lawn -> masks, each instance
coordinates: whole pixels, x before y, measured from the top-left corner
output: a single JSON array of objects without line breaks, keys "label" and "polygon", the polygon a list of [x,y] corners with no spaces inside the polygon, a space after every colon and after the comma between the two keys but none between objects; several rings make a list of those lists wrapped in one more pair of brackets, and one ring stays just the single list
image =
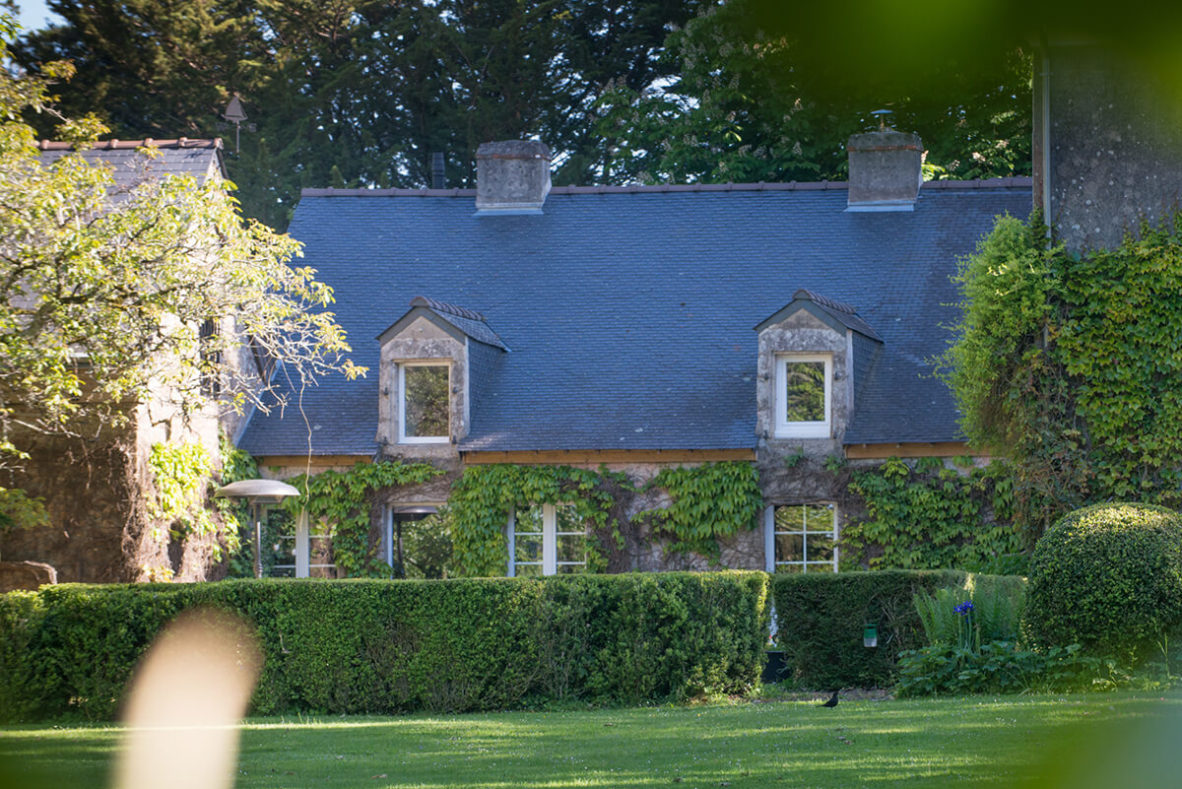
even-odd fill
[{"label": "lawn", "polygon": [[[950,785],[1012,786],[1079,726],[1104,721],[1140,743],[1146,730],[1176,732],[1182,713],[1182,698],[1121,694],[920,700],[847,700],[831,710],[800,701],[585,711],[370,718],[255,718],[244,724],[237,787],[414,787],[421,789],[460,787],[561,789],[567,787],[828,787],[873,786],[939,787]],[[18,726],[0,730],[0,787],[103,787],[121,729],[113,726]],[[1106,762],[1118,746],[1111,729],[1093,736],[1103,742]],[[1086,752],[1052,759],[1086,764]]]}]

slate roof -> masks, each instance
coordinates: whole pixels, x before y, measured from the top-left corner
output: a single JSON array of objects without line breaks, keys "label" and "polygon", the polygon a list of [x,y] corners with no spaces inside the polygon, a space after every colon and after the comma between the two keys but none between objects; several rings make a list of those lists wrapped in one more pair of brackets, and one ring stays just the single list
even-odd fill
[{"label": "slate roof", "polygon": [[[201,182],[214,175],[225,176],[221,139],[179,139],[172,140],[118,140],[100,141],[81,151],[82,156],[91,163],[103,162],[112,168],[112,175],[119,190],[127,189],[150,178],[158,178],[168,175],[191,175]],[[41,159],[46,165],[73,151],[73,144],[60,142],[40,141]],[[136,150],[142,147],[157,149],[159,156],[147,157]]]},{"label": "slate roof", "polygon": [[780,322],[797,309],[803,307],[807,304],[811,305],[810,311],[837,330],[839,326],[850,329],[874,340],[882,342],[877,333],[857,314],[857,310],[854,306],[833,300],[809,290],[801,288],[793,296],[793,301],[775,314],[763,321],[755,327],[756,331],[762,330],[765,326]]},{"label": "slate roof", "polygon": [[[781,308],[802,288],[831,302],[830,309],[852,318],[833,303],[849,305],[883,343],[855,343],[855,413],[845,443],[941,442],[960,439],[952,397],[944,384],[932,376],[931,359],[945,349],[959,298],[949,277],[1001,213],[1026,217],[1032,204],[1029,178],[925,184],[913,212],[847,213],[845,183],[656,187],[554,188],[540,216],[475,216],[474,190],[305,190],[288,232],[305,244],[305,259],[335,291],[334,311],[354,347],[354,361],[371,369],[365,380],[326,379],[303,395],[315,454],[372,454],[377,450],[378,336],[418,294],[479,312],[511,351],[482,354],[471,394],[471,434],[459,444],[462,450],[652,449],[754,449],[757,336],[751,327]],[[255,455],[303,454],[308,436],[301,414],[291,408],[285,416],[253,416],[240,444]]]},{"label": "slate roof", "polygon": [[417,295],[410,303],[411,309],[378,336],[380,342],[396,328],[403,324],[416,312],[416,307],[428,310],[445,322],[472,339],[503,350],[508,350],[504,343],[488,325],[483,315],[476,311]]}]

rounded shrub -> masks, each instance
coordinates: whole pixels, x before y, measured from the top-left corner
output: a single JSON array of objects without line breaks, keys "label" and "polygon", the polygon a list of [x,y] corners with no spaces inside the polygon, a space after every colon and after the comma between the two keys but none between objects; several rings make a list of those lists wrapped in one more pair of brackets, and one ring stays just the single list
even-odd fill
[{"label": "rounded shrub", "polygon": [[1088,652],[1125,656],[1152,646],[1182,621],[1182,518],[1174,511],[1153,504],[1111,503],[1091,506],[1068,513],[1047,530],[1034,549],[1031,563],[1024,631],[1034,646],[1049,647],[1080,643]]}]

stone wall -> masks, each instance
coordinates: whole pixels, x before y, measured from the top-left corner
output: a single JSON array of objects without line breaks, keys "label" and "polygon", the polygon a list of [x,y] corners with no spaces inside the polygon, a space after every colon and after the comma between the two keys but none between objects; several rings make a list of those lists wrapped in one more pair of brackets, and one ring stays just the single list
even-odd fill
[{"label": "stone wall", "polygon": [[2,483],[44,500],[50,525],[12,532],[0,538],[0,555],[7,561],[42,561],[55,568],[60,582],[126,582],[175,579],[194,581],[216,578],[219,570],[214,558],[216,535],[177,540],[170,538],[169,524],[154,523],[148,515],[147,498],[155,489],[147,458],[153,444],[161,441],[200,442],[217,457],[217,419],[213,411],[185,417],[163,397],[155,397],[143,405],[129,408],[123,425],[96,422],[71,424],[74,436],[25,435],[19,442],[31,455],[20,470],[9,472]]},{"label": "stone wall", "polygon": [[1119,246],[1126,232],[1136,233],[1142,221],[1157,222],[1176,211],[1182,191],[1182,104],[1175,85],[1172,90],[1158,73],[1130,57],[1089,45],[1052,44],[1035,63],[1034,98],[1034,205],[1042,207],[1045,193],[1050,202],[1047,217],[1058,239],[1072,251]]}]

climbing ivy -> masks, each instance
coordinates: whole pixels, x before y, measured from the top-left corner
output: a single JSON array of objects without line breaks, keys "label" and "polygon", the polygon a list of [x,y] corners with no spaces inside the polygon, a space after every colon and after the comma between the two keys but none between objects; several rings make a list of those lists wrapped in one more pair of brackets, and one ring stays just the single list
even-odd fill
[{"label": "climbing ivy", "polygon": [[611,545],[622,546],[618,521],[610,514],[614,501],[612,488],[627,484],[624,476],[601,468],[597,471],[566,466],[500,464],[468,466],[454,485],[448,503],[452,519],[452,539],[458,574],[470,576],[492,576],[505,574],[508,552],[505,530],[511,510],[546,504],[570,504],[585,522],[591,524],[587,539],[588,569],[602,569],[605,563],[605,552]]},{"label": "climbing ivy", "polygon": [[659,532],[675,538],[669,550],[698,553],[715,559],[719,554],[718,538],[730,536],[742,530],[757,528],[763,504],[757,471],[753,464],[741,462],[719,462],[690,467],[664,468],[646,484],[645,489],[662,488],[672,497],[670,507],[648,510],[638,513],[634,518],[651,520]]},{"label": "climbing ivy", "polygon": [[843,563],[853,568],[867,563],[871,568],[926,569],[950,568],[989,572],[1010,572],[1022,570],[1021,537],[1013,522],[1013,489],[1010,465],[998,460],[983,468],[971,467],[972,460],[961,460],[962,470],[948,468],[937,458],[923,458],[912,465],[894,457],[873,468],[853,471],[849,487],[865,501],[868,517],[846,525],[842,531]]},{"label": "climbing ivy", "polygon": [[359,462],[347,471],[328,470],[311,476],[301,475],[286,481],[301,492],[301,496],[284,499],[283,507],[293,518],[306,508],[310,520],[321,520],[328,524],[332,538],[333,558],[337,568],[350,577],[388,577],[391,568],[377,558],[369,540],[371,493],[381,488],[422,483],[442,473],[432,465],[382,461],[374,463]]},{"label": "climbing ivy", "polygon": [[[189,535],[206,535],[216,532],[216,525],[205,505],[207,489],[213,470],[213,459],[204,446],[196,443],[161,442],[151,445],[148,461],[156,485],[153,494],[148,496],[146,504],[149,517],[162,526],[166,526],[174,538],[182,539]],[[156,529],[156,537],[163,538],[163,533]]]},{"label": "climbing ivy", "polygon": [[1050,243],[1037,220],[1027,223],[1003,217],[975,254],[963,263],[958,279],[964,298],[964,314],[957,340],[941,360],[963,415],[962,427],[972,443],[1005,453],[1013,462],[1018,518],[1030,543],[1062,513],[1088,503],[1110,500],[1137,500],[1177,507],[1182,501],[1182,343],[1182,218],[1158,227],[1142,227],[1137,238],[1129,237],[1117,248],[1076,255]]}]

